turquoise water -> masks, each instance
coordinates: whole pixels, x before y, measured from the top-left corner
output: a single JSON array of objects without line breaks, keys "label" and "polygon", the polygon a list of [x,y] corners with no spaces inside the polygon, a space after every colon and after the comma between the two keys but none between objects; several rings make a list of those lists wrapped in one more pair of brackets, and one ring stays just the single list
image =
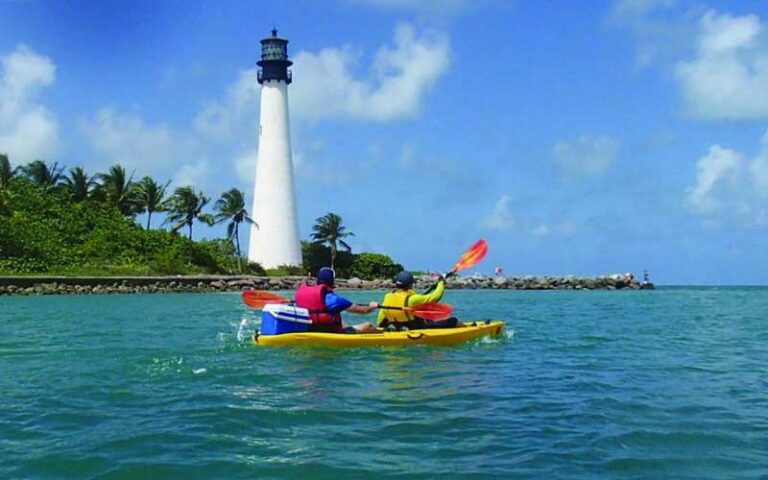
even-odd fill
[{"label": "turquoise water", "polygon": [[[257,318],[233,293],[58,297],[0,297],[0,478],[146,479],[403,477],[414,478],[761,478],[768,474],[768,288],[670,288],[653,291],[449,291],[445,299],[456,306],[459,317],[503,318],[514,335],[452,347],[413,347],[393,349],[273,349],[253,347],[248,338]],[[379,293],[357,292],[349,295],[360,301],[374,299]]]}]

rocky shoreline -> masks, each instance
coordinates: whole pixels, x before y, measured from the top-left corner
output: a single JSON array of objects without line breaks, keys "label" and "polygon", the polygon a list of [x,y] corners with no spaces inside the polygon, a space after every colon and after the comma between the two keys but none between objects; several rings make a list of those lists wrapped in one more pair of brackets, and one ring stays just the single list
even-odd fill
[{"label": "rocky shoreline", "polygon": [[[240,291],[248,289],[269,290],[292,290],[307,277],[210,276],[107,277],[41,277],[0,277],[0,295],[48,295],[65,294],[69,295],[147,293]],[[448,283],[450,289],[486,289],[547,290],[563,289],[572,290],[595,290],[642,289],[643,285],[624,273],[596,277],[562,276],[489,277],[477,276],[451,278]],[[387,290],[393,287],[391,280],[364,280],[353,278],[337,280],[337,289]],[[435,280],[425,276],[417,278],[416,289],[422,289],[431,286]]]}]

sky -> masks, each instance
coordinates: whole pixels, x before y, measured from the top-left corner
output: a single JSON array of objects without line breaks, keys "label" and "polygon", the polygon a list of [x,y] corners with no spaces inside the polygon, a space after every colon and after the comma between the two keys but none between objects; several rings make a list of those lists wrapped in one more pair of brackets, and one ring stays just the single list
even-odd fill
[{"label": "sky", "polygon": [[[256,79],[260,42],[274,26],[288,40],[294,82],[288,88],[300,233],[307,240],[316,218],[330,212],[339,214],[350,232],[353,252],[384,252],[409,269],[447,271],[476,239],[486,238],[490,253],[476,271],[489,274],[499,264],[507,275],[598,275],[648,270],[656,284],[768,285],[768,4],[763,0],[624,0],[587,2],[503,0],[150,1],[70,1],[0,0],[0,148],[16,166],[39,158],[96,174],[119,162],[138,179],[147,175],[176,187],[190,184],[214,200],[231,187],[243,190],[250,209],[257,152],[260,89]],[[196,226],[195,238],[224,236],[224,229]]]}]

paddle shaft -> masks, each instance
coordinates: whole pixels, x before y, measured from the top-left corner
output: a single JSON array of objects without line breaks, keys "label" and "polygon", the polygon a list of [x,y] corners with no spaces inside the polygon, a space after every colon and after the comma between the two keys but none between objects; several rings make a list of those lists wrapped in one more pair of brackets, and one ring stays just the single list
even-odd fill
[{"label": "paddle shaft", "polygon": [[[417,306],[412,307],[408,307],[388,306],[380,305],[376,308],[380,309],[391,310],[404,310],[409,311],[418,310]],[[364,307],[368,307],[368,304],[355,304],[355,305]]]}]

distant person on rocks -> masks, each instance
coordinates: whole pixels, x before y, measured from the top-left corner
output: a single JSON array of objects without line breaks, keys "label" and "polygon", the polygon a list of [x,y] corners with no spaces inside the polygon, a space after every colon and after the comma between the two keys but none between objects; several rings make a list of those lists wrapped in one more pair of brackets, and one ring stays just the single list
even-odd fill
[{"label": "distant person on rocks", "polygon": [[501,276],[503,273],[503,269],[501,265],[495,267],[494,274],[497,276]]},{"label": "distant person on rocks", "polygon": [[[441,275],[435,287],[419,295],[413,288],[414,282],[414,275],[407,271],[401,271],[395,278],[395,289],[386,294],[381,304],[382,307],[409,307],[429,303],[438,302],[442,298],[445,288],[445,277]],[[429,328],[452,328],[460,325],[457,318],[453,317],[443,320],[429,320],[420,318],[411,313],[403,310],[381,308],[378,313],[377,324],[380,328],[384,328],[396,330],[409,330]]]},{"label": "distant person on rocks", "polygon": [[378,303],[373,301],[367,305],[358,305],[334,292],[335,273],[333,269],[324,266],[317,273],[317,285],[311,286],[304,282],[299,285],[295,297],[297,306],[308,310],[312,323],[309,327],[309,332],[342,333],[352,334],[361,333],[370,333],[378,331],[374,325],[368,322],[352,326],[342,323],[341,311],[362,314],[368,314],[378,308]]}]

